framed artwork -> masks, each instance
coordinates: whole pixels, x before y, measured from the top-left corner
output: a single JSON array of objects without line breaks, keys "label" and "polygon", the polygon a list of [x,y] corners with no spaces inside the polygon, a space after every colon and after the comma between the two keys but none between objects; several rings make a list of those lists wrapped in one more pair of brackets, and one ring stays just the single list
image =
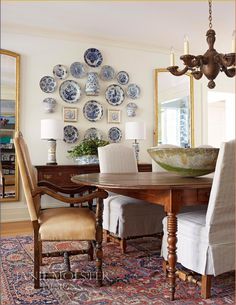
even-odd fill
[{"label": "framed artwork", "polygon": [[114,110],[108,109],[108,123],[120,123],[121,121],[121,110]]},{"label": "framed artwork", "polygon": [[78,118],[78,108],[67,107],[63,107],[63,118],[64,122],[77,122]]}]

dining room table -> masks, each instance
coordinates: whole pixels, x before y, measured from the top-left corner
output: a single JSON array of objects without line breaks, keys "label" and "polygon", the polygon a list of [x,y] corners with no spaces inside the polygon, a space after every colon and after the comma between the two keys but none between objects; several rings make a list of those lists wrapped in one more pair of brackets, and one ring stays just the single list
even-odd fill
[{"label": "dining room table", "polygon": [[176,256],[177,230],[178,225],[177,220],[177,215],[183,206],[192,206],[208,204],[213,178],[213,176],[191,177],[183,177],[167,172],[141,172],[137,173],[123,173],[111,174],[95,173],[76,175],[71,178],[72,182],[82,185],[91,186],[111,192],[147,201],[151,203],[161,205],[166,213],[167,215],[167,236],[168,252],[167,277],[170,296],[170,300],[173,301],[175,296],[176,282],[176,270],[177,254]]}]

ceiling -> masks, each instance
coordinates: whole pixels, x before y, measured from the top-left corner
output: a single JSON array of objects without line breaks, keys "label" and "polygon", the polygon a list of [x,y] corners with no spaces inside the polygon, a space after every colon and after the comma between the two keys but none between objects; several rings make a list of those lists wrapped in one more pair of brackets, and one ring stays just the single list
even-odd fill
[{"label": "ceiling", "polygon": [[[207,47],[205,35],[208,28],[208,1],[108,1],[8,1],[2,0],[1,3],[1,19],[2,31],[8,31],[20,33],[30,33],[36,35],[49,35],[69,39],[80,39],[85,38],[93,41],[102,40],[111,43],[149,49],[168,49],[172,46],[181,53],[183,49],[183,38],[186,33],[189,37],[190,49],[190,53],[197,55],[206,51]],[[232,33],[235,26],[235,1],[219,1],[213,0],[212,8],[213,14],[213,28],[217,33],[215,47],[219,52],[226,53],[231,52],[231,47]]]}]

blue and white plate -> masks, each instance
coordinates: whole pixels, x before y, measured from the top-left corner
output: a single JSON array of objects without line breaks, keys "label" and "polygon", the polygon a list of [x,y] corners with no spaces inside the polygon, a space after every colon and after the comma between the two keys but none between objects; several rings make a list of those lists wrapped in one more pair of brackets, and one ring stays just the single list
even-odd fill
[{"label": "blue and white plate", "polygon": [[128,84],[129,80],[129,76],[127,72],[123,71],[122,71],[118,72],[118,73],[116,77],[119,84],[124,85]]},{"label": "blue and white plate", "polygon": [[45,76],[43,77],[42,77],[39,84],[42,91],[46,93],[51,93],[55,91],[56,87],[56,82],[54,78],[50,76]]},{"label": "blue and white plate", "polygon": [[86,102],[83,108],[83,111],[84,117],[88,120],[92,122],[95,122],[99,120],[103,117],[103,109],[102,105],[98,102],[94,100],[89,100],[91,101]]},{"label": "blue and white plate", "polygon": [[74,143],[78,140],[79,136],[79,134],[78,130],[75,126],[69,125],[68,125],[64,127],[64,141],[67,143]]},{"label": "blue and white plate", "polygon": [[84,54],[84,59],[87,64],[91,67],[96,67],[100,66],[103,60],[102,54],[101,53],[98,49],[94,48],[90,48],[86,50]]},{"label": "blue and white plate", "polygon": [[109,141],[115,143],[120,142],[122,137],[122,133],[120,129],[117,127],[113,127],[109,129],[108,133],[108,137]]},{"label": "blue and white plate", "polygon": [[131,99],[135,99],[139,98],[140,94],[140,90],[141,91],[138,85],[134,84],[130,84],[127,89],[127,94]]},{"label": "blue and white plate", "polygon": [[63,65],[59,64],[55,66],[54,66],[53,70],[53,74],[56,78],[61,79],[61,80],[66,78],[68,76],[68,72],[66,67]]},{"label": "blue and white plate", "polygon": [[87,74],[86,69],[84,65],[85,64],[83,64],[79,62],[75,62],[71,64],[70,69],[71,75],[76,78],[82,78],[86,76]]},{"label": "blue and white plate", "polygon": [[81,95],[81,89],[79,85],[76,81],[70,80],[66,80],[68,81],[65,81],[60,85],[59,92],[60,95],[63,100],[68,103],[77,103]]},{"label": "blue and white plate", "polygon": [[107,89],[105,93],[106,101],[107,99],[108,103],[114,106],[118,106],[119,105],[124,101],[125,95],[123,90],[119,85],[113,84],[107,88]]},{"label": "blue and white plate", "polygon": [[102,80],[105,81],[109,81],[113,80],[115,76],[115,72],[113,68],[111,66],[107,65],[106,65],[102,67],[99,75]]},{"label": "blue and white plate", "polygon": [[92,140],[97,139],[102,140],[103,138],[103,137],[100,131],[96,128],[92,127],[93,128],[90,128],[85,131],[84,138],[84,139],[88,140],[86,139],[94,139]]}]

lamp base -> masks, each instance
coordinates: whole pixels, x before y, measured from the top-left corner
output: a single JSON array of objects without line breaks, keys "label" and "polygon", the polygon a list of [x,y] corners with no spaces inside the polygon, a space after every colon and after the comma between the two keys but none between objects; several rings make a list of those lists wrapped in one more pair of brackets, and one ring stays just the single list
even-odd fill
[{"label": "lamp base", "polygon": [[49,139],[48,142],[48,160],[47,165],[55,165],[57,164],[56,159],[56,140],[52,139]]},{"label": "lamp base", "polygon": [[132,145],[135,151],[135,152],[137,163],[139,162],[139,144],[136,139],[135,141]]}]

